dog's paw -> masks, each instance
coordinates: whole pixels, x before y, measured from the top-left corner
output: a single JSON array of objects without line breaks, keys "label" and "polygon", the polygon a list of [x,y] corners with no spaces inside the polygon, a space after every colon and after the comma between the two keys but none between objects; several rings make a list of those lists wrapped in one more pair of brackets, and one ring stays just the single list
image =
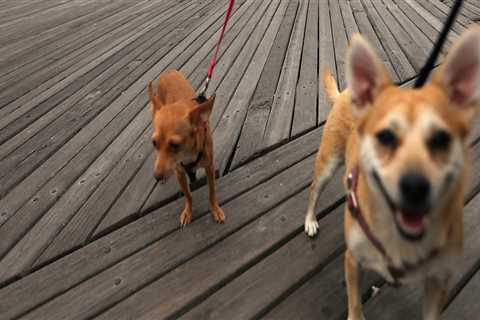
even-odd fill
[{"label": "dog's paw", "polygon": [[313,237],[317,234],[319,226],[319,225],[316,219],[310,220],[311,219],[307,219],[305,222],[305,232],[308,236]]},{"label": "dog's paw", "polygon": [[224,223],[225,221],[225,215],[222,209],[218,206],[214,207],[216,208],[212,208],[212,214],[215,221],[219,223]]},{"label": "dog's paw", "polygon": [[365,318],[363,314],[361,314],[361,315],[357,317],[351,316],[348,317],[347,320],[365,320]]},{"label": "dog's paw", "polygon": [[191,210],[187,209],[184,209],[180,216],[180,223],[182,227],[183,227],[190,223],[192,218],[192,214]]}]

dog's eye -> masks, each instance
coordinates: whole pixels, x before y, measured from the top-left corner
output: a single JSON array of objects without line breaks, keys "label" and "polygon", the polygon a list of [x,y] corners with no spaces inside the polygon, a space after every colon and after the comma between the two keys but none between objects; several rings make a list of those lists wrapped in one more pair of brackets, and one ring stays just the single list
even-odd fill
[{"label": "dog's eye", "polygon": [[450,144],[451,140],[451,136],[446,131],[442,130],[438,130],[433,134],[427,142],[427,145],[430,150],[434,152],[437,151],[443,151],[447,150]]},{"label": "dog's eye", "polygon": [[157,141],[156,140],[152,140],[152,145],[153,143],[154,148],[157,148]]},{"label": "dog's eye", "polygon": [[397,146],[398,142],[398,140],[394,132],[388,129],[383,129],[385,130],[382,130],[376,134],[376,137],[380,144],[381,144],[386,147],[390,147],[393,148]]},{"label": "dog's eye", "polygon": [[180,144],[174,142],[170,142],[169,145],[169,149],[173,152],[177,152],[180,148]]}]

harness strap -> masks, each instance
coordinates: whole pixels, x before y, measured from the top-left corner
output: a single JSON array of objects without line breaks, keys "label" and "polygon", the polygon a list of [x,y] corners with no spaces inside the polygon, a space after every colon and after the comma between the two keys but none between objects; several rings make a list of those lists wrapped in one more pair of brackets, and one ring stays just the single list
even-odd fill
[{"label": "harness strap", "polygon": [[[193,183],[197,181],[196,174],[196,168],[201,160],[203,159],[206,142],[207,127],[205,125],[204,130],[203,141],[203,145],[202,149],[198,153],[196,158],[193,162],[185,164],[182,161],[180,164],[184,170],[187,174],[190,182]],[[200,140],[201,140],[198,136],[198,132],[197,135],[197,145],[200,144]]]}]

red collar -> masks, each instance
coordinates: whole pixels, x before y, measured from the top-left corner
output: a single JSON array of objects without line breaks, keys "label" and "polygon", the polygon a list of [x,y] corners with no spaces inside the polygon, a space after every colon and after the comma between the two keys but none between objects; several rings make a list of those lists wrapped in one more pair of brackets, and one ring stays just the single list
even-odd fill
[{"label": "red collar", "polygon": [[426,258],[419,260],[416,264],[404,263],[402,267],[395,267],[391,258],[387,253],[386,249],[379,240],[375,237],[363,215],[358,200],[357,191],[359,176],[359,168],[357,164],[347,176],[347,187],[348,191],[347,198],[347,206],[352,217],[356,220],[366,236],[375,248],[380,252],[387,262],[388,269],[394,281],[393,285],[397,285],[399,284],[398,280],[403,277],[408,273],[417,270],[433,258],[438,255],[439,251],[438,249],[434,249]]}]

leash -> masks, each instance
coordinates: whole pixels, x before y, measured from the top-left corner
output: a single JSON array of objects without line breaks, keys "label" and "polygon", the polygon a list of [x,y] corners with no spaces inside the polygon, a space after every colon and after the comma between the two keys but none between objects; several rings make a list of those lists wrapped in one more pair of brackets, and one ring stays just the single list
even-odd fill
[{"label": "leash", "polygon": [[220,45],[224,37],[224,34],[234,6],[234,0],[230,0],[229,5],[227,9],[223,25],[221,31],[219,39],[216,45],[215,51],[213,57],[211,58],[206,78],[203,87],[199,93],[196,99],[199,103],[205,102],[207,100],[206,96],[206,92],[208,88],[211,77],[212,79],[213,72],[217,62],[217,58],[219,51]]},{"label": "leash", "polygon": [[421,70],[416,81],[415,80],[414,88],[418,88],[424,85],[432,69],[445,42],[447,36],[454,22],[463,3],[463,0],[456,0],[447,19],[441,32],[438,37],[427,61],[423,68]]}]

